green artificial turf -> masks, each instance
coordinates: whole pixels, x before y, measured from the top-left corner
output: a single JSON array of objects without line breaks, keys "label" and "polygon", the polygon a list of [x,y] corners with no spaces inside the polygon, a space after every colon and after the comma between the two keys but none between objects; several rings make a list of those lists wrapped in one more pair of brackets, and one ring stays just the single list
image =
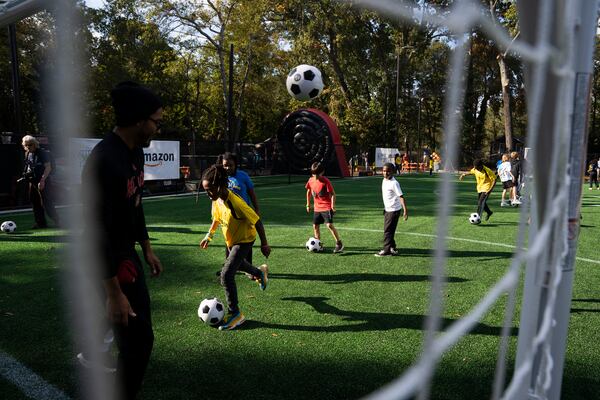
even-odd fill
[{"label": "green artificial turf", "polygon": [[[254,252],[254,264],[269,263],[270,283],[265,293],[243,275],[237,277],[240,306],[248,321],[237,331],[222,332],[201,323],[196,314],[201,299],[217,296],[224,301],[224,293],[215,274],[224,260],[224,244],[220,231],[206,251],[197,247],[210,223],[210,202],[204,195],[196,205],[193,196],[145,200],[146,219],[153,247],[166,269],[161,277],[148,280],[152,301],[155,345],[140,398],[154,399],[223,398],[274,399],[345,399],[362,397],[402,374],[420,354],[424,331],[423,322],[428,309],[438,201],[438,176],[406,175],[398,177],[405,195],[410,219],[399,223],[396,239],[400,256],[383,258],[373,257],[381,247],[383,222],[380,177],[332,181],[338,197],[335,222],[345,246],[343,254],[332,254],[334,241],[324,226],[321,235],[326,249],[321,255],[307,252],[303,245],[312,232],[312,215],[306,215],[304,183],[257,187],[261,213],[273,254],[266,262],[256,245]],[[46,380],[74,397],[79,396],[74,355],[61,281],[61,262],[57,256],[68,237],[60,230],[33,231],[26,229],[33,221],[29,213],[1,217],[17,221],[18,233],[0,236],[0,349],[21,361]],[[499,190],[491,196],[492,219],[474,227],[466,220],[476,207],[477,196],[473,180],[457,183],[457,196],[449,233],[449,249],[442,321],[445,327],[467,313],[508,269],[517,235],[519,209],[499,207]],[[583,217],[578,256],[593,261],[577,261],[563,390],[563,399],[593,399],[600,391],[600,349],[592,344],[600,342],[600,314],[598,236],[600,194],[585,189],[582,211]],[[435,375],[431,399],[478,399],[490,397],[506,300],[504,295],[470,333],[442,358]],[[508,362],[510,378],[514,364],[519,320],[518,313],[513,321]],[[11,398],[22,398],[13,386],[0,378],[0,391]]]}]

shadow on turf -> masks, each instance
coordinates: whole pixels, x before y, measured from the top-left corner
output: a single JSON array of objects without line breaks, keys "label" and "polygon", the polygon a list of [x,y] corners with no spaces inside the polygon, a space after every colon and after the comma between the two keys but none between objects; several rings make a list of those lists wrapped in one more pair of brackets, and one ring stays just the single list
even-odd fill
[{"label": "shadow on turf", "polygon": [[[455,250],[450,250],[448,253],[448,257],[479,257],[487,259],[500,259],[504,258],[508,259],[512,258],[513,254],[512,252],[504,251],[477,251]],[[417,256],[424,257],[433,257],[433,251],[430,249],[406,248],[397,248],[398,255],[394,257],[387,257],[393,259],[400,256],[406,256],[413,257]],[[369,254],[376,254],[380,249],[347,247],[344,252],[339,254],[341,256],[345,256]]]},{"label": "shadow on turf", "polygon": [[[571,308],[571,313],[591,312],[592,313],[600,313],[600,309],[589,309],[575,308]],[[573,299],[572,302],[594,303],[596,303],[600,304],[600,299]]]},{"label": "shadow on turf", "polygon": [[205,229],[204,231],[191,229],[192,228],[181,227],[177,228],[173,227],[162,227],[151,226],[147,227],[148,232],[155,232],[172,233],[195,234],[201,234],[205,233]]},{"label": "shadow on turf", "polygon": [[[342,310],[326,303],[329,298],[325,297],[289,297],[281,300],[303,302],[311,306],[319,313],[327,315],[335,315],[341,317],[343,321],[350,322],[345,325],[323,326],[290,325],[276,324],[249,320],[239,329],[254,329],[263,328],[317,332],[350,332],[377,331],[397,329],[406,329],[423,330],[425,315],[361,312]],[[479,323],[477,323],[469,333],[494,336],[501,336],[502,328]],[[441,318],[441,331],[458,320],[446,318]],[[518,335],[518,328],[511,328],[510,336]]]},{"label": "shadow on turf", "polygon": [[37,236],[39,235],[33,236],[28,236],[32,234],[28,232],[26,237],[24,234],[10,235],[10,239],[4,241],[15,242],[24,242],[47,243],[68,243],[70,238],[69,235],[57,235]]},{"label": "shadow on turf", "polygon": [[[275,279],[302,280],[327,282],[333,284],[342,284],[358,282],[417,282],[430,281],[431,277],[428,275],[398,275],[369,273],[341,274],[331,275],[291,274],[271,273],[268,278]],[[469,281],[468,279],[453,277],[447,277],[445,281],[453,283],[460,283]]]}]

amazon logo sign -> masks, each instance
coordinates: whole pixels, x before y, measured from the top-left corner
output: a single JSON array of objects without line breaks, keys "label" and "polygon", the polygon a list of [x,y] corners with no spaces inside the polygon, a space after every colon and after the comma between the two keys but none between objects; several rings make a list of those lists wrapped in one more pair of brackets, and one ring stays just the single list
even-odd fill
[{"label": "amazon logo sign", "polygon": [[177,141],[162,141],[154,140],[150,142],[150,146],[144,149],[144,180],[154,180],[179,179],[180,155],[180,143]]}]

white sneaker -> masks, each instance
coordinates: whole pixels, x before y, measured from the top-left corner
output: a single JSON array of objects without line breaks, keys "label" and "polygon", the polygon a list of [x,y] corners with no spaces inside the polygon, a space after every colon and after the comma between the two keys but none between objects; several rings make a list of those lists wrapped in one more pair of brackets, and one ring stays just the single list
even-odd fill
[{"label": "white sneaker", "polygon": [[512,202],[511,200],[511,205],[518,205],[522,204],[520,200],[513,200]]},{"label": "white sneaker", "polygon": [[398,254],[398,252],[395,248],[391,248],[390,251],[391,255],[394,256]]},{"label": "white sneaker", "polygon": [[88,360],[84,357],[83,353],[78,353],[77,356],[76,356],[80,364],[84,367],[88,369],[99,368],[102,372],[109,373],[115,373],[117,369],[113,367],[100,364],[96,365],[89,360]]},{"label": "white sneaker", "polygon": [[506,207],[510,206],[510,203],[505,201],[502,201],[500,205],[500,207]]}]

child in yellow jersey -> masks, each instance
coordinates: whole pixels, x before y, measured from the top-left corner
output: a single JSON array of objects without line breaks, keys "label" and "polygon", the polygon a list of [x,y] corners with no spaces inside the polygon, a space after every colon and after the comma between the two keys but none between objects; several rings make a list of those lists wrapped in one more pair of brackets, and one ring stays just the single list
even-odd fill
[{"label": "child in yellow jersey", "polygon": [[229,253],[221,271],[221,284],[224,288],[228,307],[228,315],[219,329],[224,330],[234,329],[243,323],[245,319],[238,306],[238,300],[235,275],[239,269],[253,276],[259,284],[262,291],[266,289],[268,278],[268,266],[264,264],[258,269],[246,261],[246,256],[251,249],[258,232],[261,242],[261,252],[267,259],[271,251],[268,244],[263,225],[255,211],[245,203],[243,199],[228,189],[228,176],[224,168],[220,165],[211,166],[203,175],[202,185],[212,202],[212,222],[209,231],[200,243],[201,249],[206,249],[209,245],[218,226],[221,225],[222,230]]},{"label": "child in yellow jersey", "polygon": [[461,182],[466,175],[475,175],[478,195],[478,204],[477,213],[481,216],[483,211],[487,212],[485,219],[487,222],[493,213],[487,204],[487,200],[496,183],[496,177],[494,172],[483,164],[482,159],[476,159],[473,164],[473,168],[467,173],[461,174],[459,178]]}]

